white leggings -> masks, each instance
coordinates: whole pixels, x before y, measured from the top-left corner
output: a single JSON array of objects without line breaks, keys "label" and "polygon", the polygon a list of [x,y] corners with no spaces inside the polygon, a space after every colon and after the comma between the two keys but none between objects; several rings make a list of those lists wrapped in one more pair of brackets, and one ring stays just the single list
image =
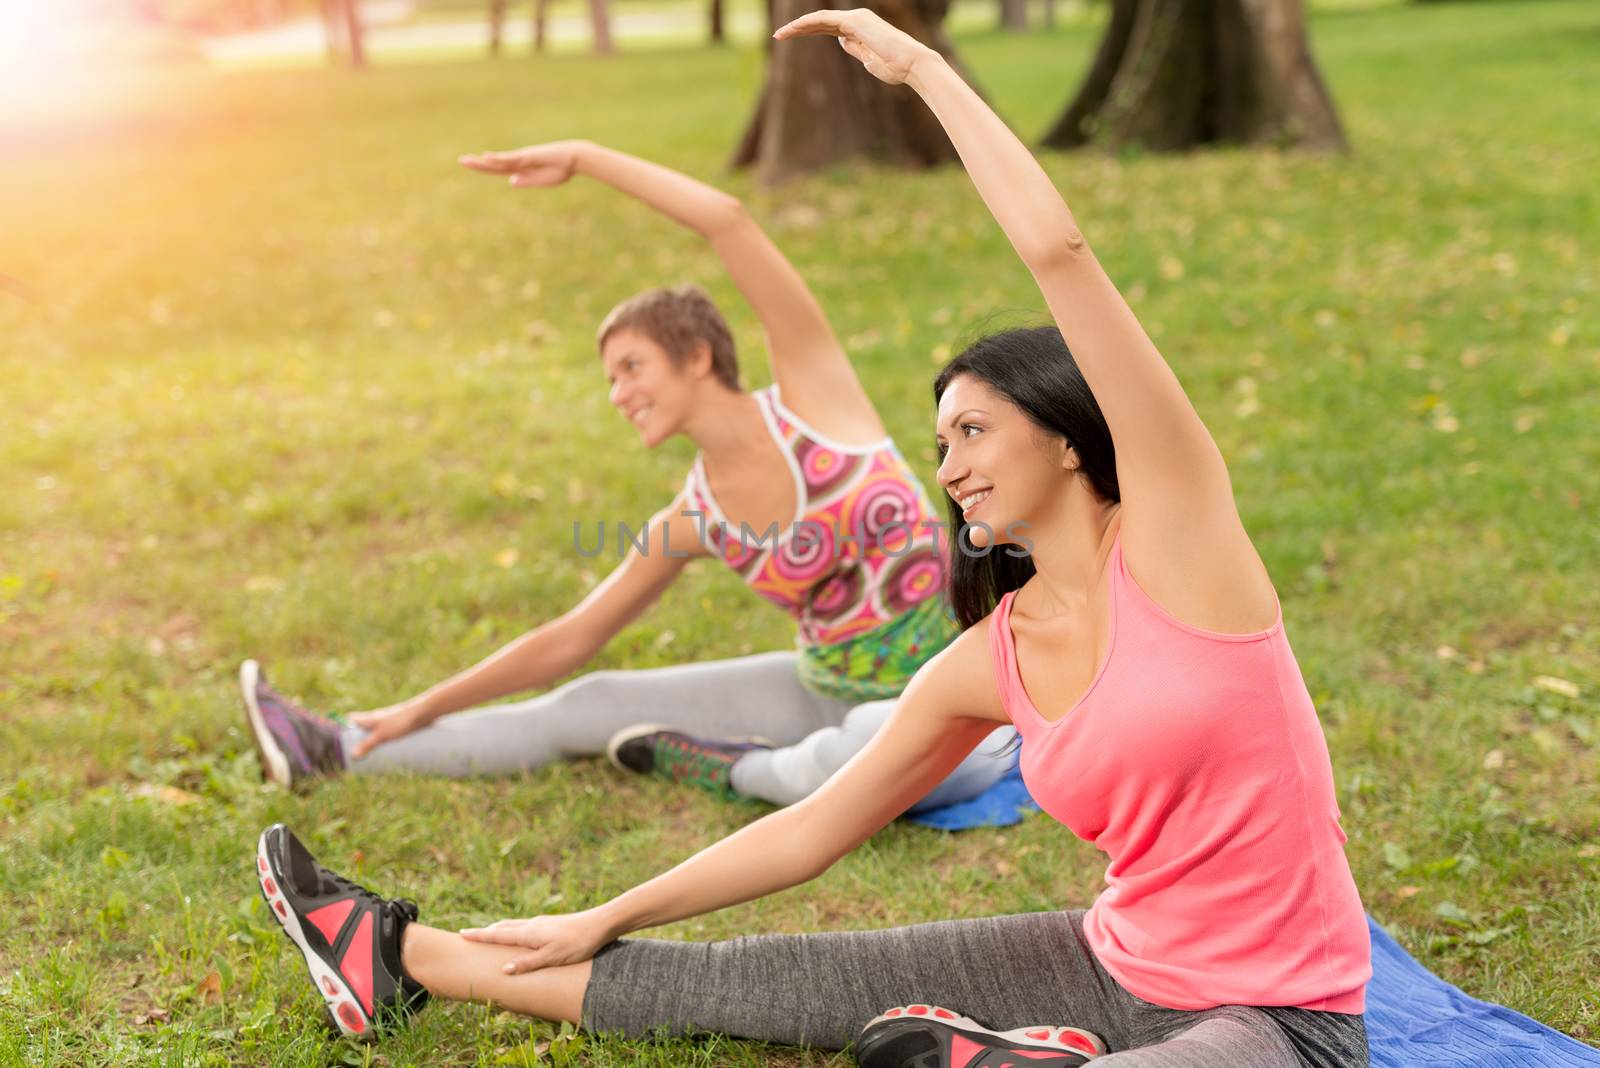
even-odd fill
[{"label": "white leggings", "polygon": [[[735,791],[779,805],[792,804],[814,791],[868,742],[894,709],[892,699],[854,705],[813,694],[798,682],[795,652],[780,651],[732,659],[650,669],[592,672],[531,699],[457,713],[380,747],[349,766],[352,772],[411,770],[454,777],[516,773],[559,759],[600,755],[615,732],[639,724],[662,724],[703,738],[761,735],[781,748],[747,754],[731,770]],[[956,770],[910,811],[917,811],[969,799],[1001,779],[1012,763],[1005,751],[1015,734],[1011,727],[995,730]],[[348,753],[366,732],[346,726],[343,742]]]}]

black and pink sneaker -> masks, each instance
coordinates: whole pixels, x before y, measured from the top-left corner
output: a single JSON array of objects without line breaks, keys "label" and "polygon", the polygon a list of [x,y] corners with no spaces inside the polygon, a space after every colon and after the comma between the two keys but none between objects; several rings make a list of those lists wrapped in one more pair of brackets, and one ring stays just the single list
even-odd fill
[{"label": "black and pink sneaker", "polygon": [[929,1005],[912,1005],[890,1009],[867,1024],[854,1045],[855,1056],[861,1068],[999,1068],[1008,1064],[1017,1068],[1076,1068],[1107,1052],[1099,1037],[1078,1028],[1058,1026],[1027,1027],[1005,1032],[995,1032],[947,1009]]},{"label": "black and pink sneaker", "polygon": [[280,823],[269,827],[259,838],[257,861],[258,883],[277,922],[303,955],[313,983],[322,999],[334,1027],[344,1035],[369,1037],[384,1024],[393,1023],[420,1009],[429,997],[426,990],[403,973],[401,966],[401,938],[405,925],[417,919],[417,906],[410,901],[385,899],[321,866],[287,827]]},{"label": "black and pink sneaker", "polygon": [[245,660],[240,667],[240,686],[248,721],[266,777],[287,788],[318,778],[342,773],[347,767],[339,724],[307,711],[280,695],[267,684],[260,665],[255,660]]}]

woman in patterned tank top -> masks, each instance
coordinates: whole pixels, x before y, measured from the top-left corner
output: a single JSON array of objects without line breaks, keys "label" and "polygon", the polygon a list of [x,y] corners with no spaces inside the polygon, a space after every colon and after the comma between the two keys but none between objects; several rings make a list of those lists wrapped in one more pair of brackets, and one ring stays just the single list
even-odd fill
[{"label": "woman in patterned tank top", "polygon": [[[269,775],[284,782],[346,771],[405,769],[456,775],[523,771],[554,759],[607,753],[620,768],[672,777],[782,805],[806,797],[869,741],[916,670],[958,632],[944,598],[947,564],[942,518],[886,431],[819,305],[799,275],[735,198],[674,171],[588,142],[569,141],[461,158],[464,165],[523,187],[556,186],[581,173],[631,195],[707,239],[764,325],[774,384],[753,392],[742,390],[731,331],[706,294],[693,286],[651,289],[617,306],[600,325],[597,342],[613,405],[649,449],[684,434],[699,450],[681,493],[653,516],[616,568],[580,602],[462,672],[392,706],[351,716],[345,729],[304,711],[269,689],[253,661],[242,672],[246,710]],[[721,558],[761,597],[791,614],[799,630],[796,649],[658,669],[590,672],[532,699],[461,711],[511,694],[549,686],[583,666],[678,579],[689,559]],[[913,809],[974,797],[1009,771],[1011,730],[1002,729]]]}]

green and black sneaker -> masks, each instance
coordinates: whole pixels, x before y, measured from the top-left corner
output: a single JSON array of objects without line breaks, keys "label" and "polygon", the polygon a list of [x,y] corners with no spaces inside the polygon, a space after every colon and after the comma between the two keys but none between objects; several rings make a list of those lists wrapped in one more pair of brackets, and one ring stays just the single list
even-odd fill
[{"label": "green and black sneaker", "polygon": [[722,740],[700,738],[660,725],[640,725],[625,729],[613,736],[608,745],[607,754],[612,764],[620,769],[642,774],[655,774],[681,782],[698,785],[729,797],[739,796],[733,789],[731,778],[732,765],[749,752],[773,748],[770,743],[762,739],[749,738]]}]

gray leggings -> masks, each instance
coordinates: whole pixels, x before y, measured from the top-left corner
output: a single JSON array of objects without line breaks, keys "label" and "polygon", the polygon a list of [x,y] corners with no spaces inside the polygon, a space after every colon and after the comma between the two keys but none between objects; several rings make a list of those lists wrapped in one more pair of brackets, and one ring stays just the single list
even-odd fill
[{"label": "gray leggings", "polygon": [[[658,723],[704,737],[763,736],[781,748],[748,754],[734,765],[731,782],[738,793],[780,805],[792,804],[816,790],[871,739],[892,710],[894,701],[874,701],[855,706],[811,693],[798,682],[795,653],[780,651],[738,658],[651,669],[592,672],[532,699],[448,715],[422,730],[383,745],[349,767],[356,772],[411,770],[454,777],[521,772],[558,759],[598,755],[617,731],[639,724]],[[1009,727],[997,729],[954,772],[911,810],[916,811],[972,798],[995,783],[1010,769],[1011,757],[1003,752],[1015,733]],[[347,726],[343,739],[347,753],[366,732]]]},{"label": "gray leggings", "polygon": [[632,1037],[719,1033],[750,1039],[839,1050],[853,1041],[866,1021],[892,1006],[923,1003],[946,1006],[998,1031],[1038,1025],[1071,1025],[1095,1032],[1111,1052],[1092,1063],[1102,1068],[1367,1068],[1368,1058],[1363,1017],[1295,1009],[1225,1006],[1197,1012],[1162,1008],[1128,993],[1100,966],[1083,936],[1081,912],[1050,912],[932,923],[879,931],[755,936],[711,944],[637,939],[612,943],[597,954],[583,1004],[583,1024],[593,1032],[620,1032]]}]

